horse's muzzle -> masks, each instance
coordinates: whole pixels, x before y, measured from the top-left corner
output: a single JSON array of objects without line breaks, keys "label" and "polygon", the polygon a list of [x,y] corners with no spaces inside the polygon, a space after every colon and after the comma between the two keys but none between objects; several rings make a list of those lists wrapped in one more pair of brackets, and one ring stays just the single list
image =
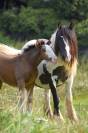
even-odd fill
[{"label": "horse's muzzle", "polygon": [[57,56],[56,58],[52,58],[50,57],[48,61],[49,61],[54,64],[58,63],[57,62]]}]

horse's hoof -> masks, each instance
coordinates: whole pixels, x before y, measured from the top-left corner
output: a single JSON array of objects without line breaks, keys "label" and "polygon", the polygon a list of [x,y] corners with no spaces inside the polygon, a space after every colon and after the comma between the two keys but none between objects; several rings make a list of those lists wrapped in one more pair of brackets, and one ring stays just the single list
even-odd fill
[{"label": "horse's hoof", "polygon": [[45,112],[45,113],[51,120],[53,117],[53,112],[49,109],[48,108]]},{"label": "horse's hoof", "polygon": [[66,122],[65,121],[60,111],[59,110],[60,119],[62,122]]},{"label": "horse's hoof", "polygon": [[60,116],[59,119],[60,121],[64,123],[65,122],[64,118]]},{"label": "horse's hoof", "polygon": [[79,123],[79,119],[76,114],[77,113],[72,113],[74,114],[68,115],[68,116],[72,123]]},{"label": "horse's hoof", "polygon": [[56,115],[54,115],[54,119],[58,122],[62,123],[66,123],[65,122],[64,118]]},{"label": "horse's hoof", "polygon": [[79,120],[78,117],[74,117],[72,120],[72,123],[76,123],[79,124]]}]

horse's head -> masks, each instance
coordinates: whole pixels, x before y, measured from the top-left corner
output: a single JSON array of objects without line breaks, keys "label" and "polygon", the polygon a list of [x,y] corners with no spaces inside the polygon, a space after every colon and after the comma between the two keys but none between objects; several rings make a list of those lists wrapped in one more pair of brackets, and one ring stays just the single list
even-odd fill
[{"label": "horse's head", "polygon": [[[69,62],[73,59],[74,55],[75,57],[77,53],[77,47],[76,49],[77,43],[77,41],[75,32],[73,28],[73,24],[72,23],[68,26],[63,26],[63,25],[58,27],[55,34],[53,36],[54,40],[53,38],[54,42],[54,45],[53,43],[55,52],[55,54],[58,56],[59,53],[60,55],[64,61]],[[51,44],[52,42],[52,37],[51,39]]]},{"label": "horse's head", "polygon": [[52,49],[48,44],[47,46],[47,42],[46,44],[43,40],[37,40],[35,45],[37,45],[35,46],[39,49],[40,53],[42,59],[49,61],[53,63],[56,63],[57,58]]}]

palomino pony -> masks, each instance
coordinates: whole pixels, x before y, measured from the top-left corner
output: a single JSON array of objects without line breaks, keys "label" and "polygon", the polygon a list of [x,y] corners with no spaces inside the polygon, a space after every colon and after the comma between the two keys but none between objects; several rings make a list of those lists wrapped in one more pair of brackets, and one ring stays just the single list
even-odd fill
[{"label": "palomino pony", "polygon": [[[46,88],[45,91],[45,110],[46,114],[50,115],[51,116],[53,115],[52,112],[50,104],[50,88],[52,92],[54,103],[54,114],[58,116],[59,116],[59,118],[63,120],[63,116],[62,116],[59,108],[59,104],[60,100],[59,99],[55,93],[57,93],[54,91],[53,93],[52,91],[56,89],[57,86],[59,86],[59,82],[57,81],[61,80],[63,83],[66,82],[66,104],[68,116],[71,120],[78,121],[78,119],[75,110],[73,106],[72,88],[74,78],[76,74],[77,64],[77,58],[78,53],[77,48],[77,40],[76,33],[75,33],[73,24],[72,23],[68,26],[59,26],[56,30],[52,35],[49,41],[46,39],[42,39],[51,43],[50,44],[50,45],[55,53],[58,59],[57,64],[53,65],[52,63],[52,66],[49,62],[43,61],[38,65],[38,75],[36,80],[35,85],[39,86],[42,88]],[[27,42],[27,44],[23,47],[27,46],[26,47],[32,43],[36,42],[36,40],[34,40]]]},{"label": "palomino pony", "polygon": [[40,41],[36,41],[36,44],[29,46],[25,48],[22,48],[22,50],[13,49],[5,45],[1,44],[0,45],[0,87],[4,81],[6,83],[13,86],[17,86],[19,88],[20,92],[20,110],[23,112],[27,112],[25,111],[30,110],[30,99],[30,95],[33,91],[34,84],[38,73],[37,68],[37,67],[41,61],[45,59],[46,60],[55,63],[57,58],[52,50],[53,49],[49,46],[44,44],[46,43],[42,40]]}]

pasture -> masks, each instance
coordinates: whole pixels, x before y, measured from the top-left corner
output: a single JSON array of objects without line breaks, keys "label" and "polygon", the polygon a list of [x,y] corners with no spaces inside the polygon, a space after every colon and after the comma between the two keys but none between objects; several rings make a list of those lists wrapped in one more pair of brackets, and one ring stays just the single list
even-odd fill
[{"label": "pasture", "polygon": [[[29,40],[36,38],[46,38],[50,39],[51,36],[57,26],[58,23],[70,25],[66,28],[72,31],[73,27],[76,29],[77,37],[80,50],[77,75],[74,82],[72,86],[73,90],[73,103],[77,113],[79,119],[79,123],[73,123],[68,119],[66,110],[65,105],[65,97],[68,97],[67,102],[67,106],[71,104],[72,106],[71,99],[71,91],[70,89],[73,78],[68,82],[68,91],[65,90],[65,84],[59,87],[57,91],[60,98],[60,109],[65,120],[65,122],[63,123],[57,119],[51,119],[46,116],[43,111],[44,105],[44,89],[35,86],[33,102],[33,113],[29,113],[24,114],[20,113],[18,106],[18,101],[20,97],[18,89],[10,86],[4,83],[3,86],[0,90],[0,133],[88,133],[88,0],[67,0],[69,1],[63,0],[36,0],[32,1],[28,0],[1,0],[0,3],[0,43],[4,43],[7,45],[12,46],[16,48],[20,48]],[[70,36],[75,34],[64,34],[66,30],[62,31],[63,27],[59,25],[59,29],[61,32],[54,33],[52,41],[56,41],[53,44],[55,45],[57,41],[59,45],[61,55],[63,60],[65,59],[71,61],[75,58],[70,58],[75,56],[77,52],[74,44],[76,44],[76,39]],[[58,115],[58,99],[59,98],[54,97],[55,90],[56,92],[55,86],[53,86],[54,90],[53,97],[51,100],[51,105],[55,113],[55,107],[57,112]],[[73,119],[77,120],[73,112],[72,107],[68,106],[68,111],[69,117],[72,111]],[[52,48],[58,56],[57,47],[56,46]],[[4,65],[5,67],[4,71],[1,70],[1,64],[0,66],[0,71],[3,72],[7,71],[7,65]],[[51,87],[51,77],[49,73],[46,73],[50,76],[47,79],[50,79],[49,84]],[[74,21],[75,27],[69,22]],[[58,37],[61,37],[59,39],[57,38],[57,33],[61,33]],[[66,77],[65,74],[62,74],[62,79]],[[11,74],[8,72],[7,77]],[[61,47],[63,43],[64,49]],[[69,46],[71,46],[70,52],[69,50]],[[72,75],[74,72],[72,68]],[[9,69],[12,68],[10,65]],[[55,75],[58,73],[57,70]],[[69,31],[65,33],[70,33]],[[76,66],[74,64],[74,69]],[[26,67],[23,67],[23,71],[24,69]],[[69,95],[66,95],[66,91],[67,93]],[[52,106],[54,102],[54,107]],[[70,118],[72,118],[72,114],[71,116]],[[1,72],[0,77],[1,79]],[[47,70],[49,69],[44,69]],[[56,35],[56,39],[55,38]]]},{"label": "pasture", "polygon": [[61,86],[61,88],[59,88],[58,93],[60,93],[61,102],[60,103],[60,107],[63,115],[65,119],[65,123],[61,123],[60,121],[56,120],[51,120],[51,119],[44,116],[43,107],[44,94],[44,90],[40,88],[36,87],[35,88],[34,94],[33,109],[33,113],[31,114],[20,114],[19,109],[18,111],[17,103],[19,98],[19,94],[17,88],[14,88],[5,84],[3,86],[1,90],[0,91],[0,133],[88,133],[88,63],[87,56],[82,56],[79,58],[78,71],[75,80],[73,88],[74,103],[75,109],[76,107],[77,114],[79,118],[79,122],[78,124],[74,123],[72,123],[67,119],[66,114],[66,110],[64,106],[65,102],[64,95],[64,85]]}]

